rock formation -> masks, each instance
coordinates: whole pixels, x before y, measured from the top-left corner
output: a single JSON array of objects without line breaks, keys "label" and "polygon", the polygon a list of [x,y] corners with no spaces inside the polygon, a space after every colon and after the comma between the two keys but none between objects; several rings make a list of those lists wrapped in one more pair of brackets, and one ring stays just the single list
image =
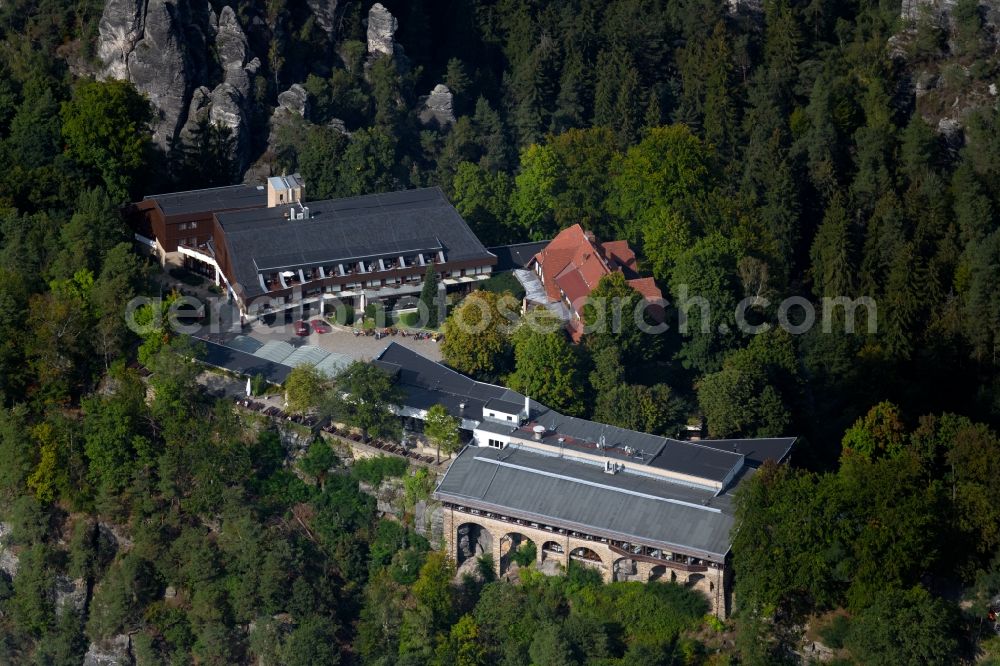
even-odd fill
[{"label": "rock formation", "polygon": [[307,3],[321,29],[330,34],[334,33],[336,26],[338,0],[307,0]]},{"label": "rock formation", "polygon": [[83,660],[83,666],[125,666],[133,663],[130,636],[122,634],[109,639],[90,644]]},{"label": "rock formation", "polygon": [[6,543],[12,532],[12,526],[8,523],[0,523],[0,574],[4,574],[12,579],[16,576],[19,563],[19,559],[12,551]]},{"label": "rock formation", "polygon": [[105,66],[104,76],[108,78],[127,79],[127,59],[142,36],[146,5],[145,0],[107,0],[99,25],[98,56]]},{"label": "rock formation", "polygon": [[251,99],[252,79],[260,67],[260,60],[255,57],[251,58],[247,38],[231,6],[226,6],[219,12],[216,45],[225,80],[211,92],[209,115],[212,123],[223,125],[231,130],[234,141],[234,160],[241,171],[249,161],[250,135],[248,112]]},{"label": "rock formation", "polygon": [[[165,0],[148,0],[141,29],[142,36],[125,58],[125,78],[133,82],[137,89],[148,96],[156,112],[153,128],[153,142],[164,148],[177,131],[183,121],[190,92],[191,73],[187,54],[183,28],[180,24],[180,12],[177,6]],[[115,5],[109,2],[100,25],[103,29],[112,23],[112,18],[107,10]],[[98,52],[105,51],[103,35]]]},{"label": "rock formation", "polygon": [[453,124],[456,120],[453,110],[453,95],[447,86],[443,84],[438,84],[433,89],[429,96],[425,99],[423,107],[419,115],[421,123],[425,125],[435,124],[442,128]]},{"label": "rock formation", "polygon": [[395,17],[380,3],[376,3],[371,8],[368,15],[367,38],[368,52],[370,56],[376,57],[381,55],[394,56],[395,50],[394,35],[398,27],[398,23]]},{"label": "rock formation", "polygon": [[[153,142],[166,150],[174,139],[187,134],[206,114],[212,123],[220,123],[230,128],[234,138],[234,157],[241,167],[248,161],[250,142],[248,116],[253,77],[261,65],[250,51],[247,38],[232,8],[226,5],[216,17],[204,0],[107,0],[99,26],[98,54],[103,64],[103,77],[129,80],[149,98],[154,108]],[[213,43],[222,72],[210,67],[206,57]],[[218,82],[221,77],[222,82],[210,89],[206,84]]]},{"label": "rock formation", "polygon": [[277,100],[280,107],[305,118],[308,114],[308,93],[302,85],[295,83],[289,89],[279,94]]},{"label": "rock formation", "polygon": [[71,610],[79,614],[83,612],[86,603],[87,591],[87,585],[85,579],[72,579],[64,575],[58,575],[55,580],[55,606],[57,614],[61,616],[66,610]]}]

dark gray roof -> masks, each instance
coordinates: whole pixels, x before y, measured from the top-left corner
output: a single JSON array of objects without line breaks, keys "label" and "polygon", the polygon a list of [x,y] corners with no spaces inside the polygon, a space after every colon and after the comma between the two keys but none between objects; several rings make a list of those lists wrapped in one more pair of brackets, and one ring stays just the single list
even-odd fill
[{"label": "dark gray roof", "polygon": [[[686,442],[612,426],[565,415],[532,400],[530,421],[519,428],[519,436],[532,437],[535,424],[546,427],[543,443],[589,450],[610,458],[644,463],[656,468],[710,480],[721,483],[741,464],[745,450],[753,450],[752,440],[737,440],[743,442],[741,450],[732,451],[732,440],[721,446],[710,446],[708,441]],[[517,413],[523,408],[524,396],[503,387],[475,381],[439,363],[432,361],[401,345],[390,343],[378,358],[378,362],[391,364],[399,369],[399,384],[405,393],[407,406],[424,410],[437,403],[445,405],[453,415],[475,420],[481,419],[483,406],[495,400],[508,404],[506,413]],[[794,437],[773,441],[794,442]],[[466,403],[465,411],[459,409],[459,403]],[[603,441],[603,449],[596,448]]]},{"label": "dark gray roof", "polygon": [[261,289],[257,276],[258,270],[294,269],[343,261],[392,257],[400,254],[444,250],[447,261],[493,258],[439,189],[435,187],[334,200],[306,202],[311,218],[302,220],[285,219],[289,206],[219,214],[218,219],[224,230],[236,279],[244,288],[248,296],[260,295]]},{"label": "dark gray roof", "polygon": [[526,267],[530,260],[547,245],[549,241],[541,241],[493,247],[488,248],[491,253],[497,256],[498,262],[494,268],[495,272],[510,271]]},{"label": "dark gray roof", "polygon": [[746,456],[746,463],[754,467],[759,467],[764,461],[769,459],[778,462],[784,461],[796,441],[796,437],[786,437],[784,438],[735,439],[705,440],[699,440],[697,444],[720,450],[735,452]]},{"label": "dark gray roof", "polygon": [[683,474],[689,474],[721,482],[729,476],[735,467],[742,464],[742,456],[738,453],[713,448],[690,442],[684,442],[666,438],[664,447],[654,459],[649,462],[650,466]]},{"label": "dark gray roof", "polygon": [[523,402],[517,403],[497,398],[495,398],[488,401],[485,405],[486,408],[504,413],[505,414],[520,414],[523,410]]},{"label": "dark gray roof", "polygon": [[216,211],[267,207],[267,193],[264,186],[234,185],[229,186],[162,194],[155,194],[144,197],[144,201],[155,200],[165,215],[183,215],[199,213],[210,213]]},{"label": "dark gray roof", "polygon": [[517,428],[515,424],[498,421],[494,421],[484,420],[477,426],[477,430],[504,435],[509,435],[514,432]]},{"label": "dark gray roof", "polygon": [[721,559],[729,550],[733,516],[732,496],[727,493],[716,497],[713,493],[627,472],[610,475],[603,472],[601,467],[568,459],[541,455],[513,447],[502,450],[480,447],[467,447],[453,462],[435,492],[436,499],[474,508],[491,509],[539,522],[549,522],[606,537],[643,542],[649,545],[678,549],[692,555]]},{"label": "dark gray roof", "polygon": [[206,351],[204,356],[201,360],[207,364],[226,369],[244,376],[253,376],[260,373],[268,381],[275,384],[280,384],[284,382],[291,370],[289,366],[279,363],[273,362],[245,352],[202,339],[199,339],[200,344],[204,345]]},{"label": "dark gray roof", "polygon": [[[436,404],[443,404],[453,416],[475,420],[482,420],[483,408],[490,400],[499,400],[522,406],[525,396],[505,388],[476,381],[425,357],[401,345],[391,342],[374,361],[390,368],[398,368],[397,383],[404,393],[406,406],[418,409],[427,409]],[[532,410],[546,409],[542,404],[532,401]],[[464,410],[459,406],[465,404]]]}]

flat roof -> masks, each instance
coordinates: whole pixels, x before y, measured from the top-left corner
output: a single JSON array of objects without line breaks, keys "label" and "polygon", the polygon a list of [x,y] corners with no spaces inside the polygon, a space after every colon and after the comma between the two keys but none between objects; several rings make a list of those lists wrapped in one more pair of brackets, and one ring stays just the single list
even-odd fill
[{"label": "flat roof", "polygon": [[530,242],[491,247],[487,249],[493,254],[497,256],[498,262],[495,268],[497,272],[509,271],[525,268],[535,255],[543,249],[550,241]]},{"label": "flat roof", "polygon": [[253,208],[265,208],[267,204],[267,194],[265,186],[243,185],[233,185],[197,190],[149,195],[144,197],[143,201],[155,200],[164,215],[185,215],[201,213],[210,213],[222,210],[235,210]]},{"label": "flat roof", "polygon": [[499,512],[607,537],[639,542],[721,560],[730,549],[730,535],[734,522],[732,495],[727,493],[717,496],[710,492],[628,472],[605,474],[601,467],[565,458],[541,455],[522,448],[511,447],[501,450],[484,447],[467,447],[453,462],[433,495],[436,499],[474,508],[494,508]]},{"label": "flat roof", "polygon": [[716,449],[734,452],[745,456],[747,464],[757,468],[767,460],[772,460],[776,462],[784,462],[796,440],[795,436],[782,438],[699,440],[693,443]]},{"label": "flat roof", "polygon": [[[405,397],[405,405],[411,408],[425,410],[436,404],[442,404],[453,417],[481,421],[485,404],[492,400],[500,400],[521,406],[524,402],[524,396],[503,387],[476,381],[425,357],[401,345],[391,342],[372,362],[394,375]],[[547,409],[539,403],[532,401],[532,410]]]},{"label": "flat roof", "polygon": [[216,215],[224,231],[236,280],[250,297],[263,293],[257,272],[297,269],[354,260],[393,258],[402,254],[444,251],[446,261],[495,260],[475,235],[438,187],[331,200],[305,202],[311,216],[307,219],[294,220],[286,218],[290,205],[222,213]]},{"label": "flat roof", "polygon": [[515,415],[520,414],[523,410],[523,402],[518,403],[498,398],[495,398],[488,401],[485,405],[486,408],[504,413],[505,414],[511,414]]}]

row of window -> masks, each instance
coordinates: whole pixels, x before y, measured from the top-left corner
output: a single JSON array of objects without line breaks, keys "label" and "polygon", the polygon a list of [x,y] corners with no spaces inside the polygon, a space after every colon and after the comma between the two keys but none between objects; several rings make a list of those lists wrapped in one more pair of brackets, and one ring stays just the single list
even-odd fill
[{"label": "row of window", "polygon": [[488,439],[488,445],[494,448],[501,449],[505,447],[505,443],[500,440],[492,439]]},{"label": "row of window", "polygon": [[197,229],[199,224],[195,221],[191,222],[184,222],[177,225],[177,229],[181,231],[192,229]]}]

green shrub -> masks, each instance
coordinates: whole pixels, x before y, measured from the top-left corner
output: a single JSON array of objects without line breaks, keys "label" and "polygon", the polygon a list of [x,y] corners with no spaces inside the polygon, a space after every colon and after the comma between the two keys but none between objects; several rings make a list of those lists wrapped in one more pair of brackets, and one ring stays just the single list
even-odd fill
[{"label": "green shrub", "polygon": [[268,388],[268,382],[262,374],[256,372],[251,379],[251,394],[254,396],[259,396],[265,394]]},{"label": "green shrub", "polygon": [[824,644],[829,647],[835,649],[839,649],[843,647],[847,635],[850,628],[850,620],[844,615],[833,615],[830,621],[817,628],[817,632],[822,639]]},{"label": "green shrub", "polygon": [[528,566],[535,561],[537,554],[537,548],[533,541],[526,541],[519,546],[516,551],[512,554],[511,559],[522,567]]},{"label": "green shrub", "polygon": [[376,456],[357,460],[351,468],[351,472],[356,479],[363,481],[374,487],[378,487],[385,478],[403,476],[409,466],[405,459],[391,456]]},{"label": "green shrub", "polygon": [[419,312],[408,312],[400,315],[399,320],[403,326],[411,328],[417,328],[421,325]]},{"label": "green shrub", "polygon": [[480,283],[480,288],[486,291],[490,291],[498,294],[502,294],[508,292],[514,295],[519,301],[525,297],[525,291],[523,287],[512,272],[504,272],[492,276],[488,279]]}]

